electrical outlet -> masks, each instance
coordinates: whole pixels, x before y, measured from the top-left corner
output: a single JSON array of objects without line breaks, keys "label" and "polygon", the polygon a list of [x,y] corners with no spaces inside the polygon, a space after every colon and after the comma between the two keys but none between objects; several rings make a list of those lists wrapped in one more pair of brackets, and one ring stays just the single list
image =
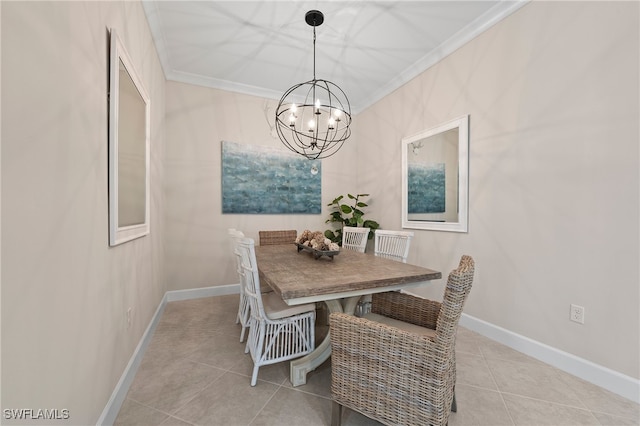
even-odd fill
[{"label": "electrical outlet", "polygon": [[572,304],[571,303],[570,310],[570,320],[581,324],[584,324],[584,319],[585,311],[584,307]]},{"label": "electrical outlet", "polygon": [[127,328],[129,328],[131,324],[132,310],[132,309],[130,306],[127,311],[126,317],[127,321]]}]

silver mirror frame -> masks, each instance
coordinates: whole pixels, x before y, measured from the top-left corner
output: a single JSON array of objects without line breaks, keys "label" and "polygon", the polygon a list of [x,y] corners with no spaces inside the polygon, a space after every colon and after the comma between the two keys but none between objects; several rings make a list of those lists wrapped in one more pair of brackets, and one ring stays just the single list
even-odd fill
[{"label": "silver mirror frame", "polygon": [[[469,115],[465,115],[435,127],[402,139],[402,228],[468,233],[468,200],[469,178]],[[457,128],[458,130],[458,180],[457,184],[458,218],[457,222],[442,222],[423,220],[409,220],[408,205],[408,153],[411,144],[418,142],[430,137]]]},{"label": "silver mirror frame", "polygon": [[[139,77],[134,68],[130,58],[115,30],[111,29],[110,36],[109,93],[109,245],[113,246],[148,235],[150,227],[150,106],[149,97]],[[125,138],[118,132],[127,126],[123,125],[125,118],[129,119],[129,126],[131,119],[126,115],[121,116],[120,105],[121,95],[120,72],[122,66],[131,79],[144,105],[144,123],[137,128],[143,127],[143,137],[129,137],[139,146],[135,148],[141,151],[144,143],[144,171],[135,170],[136,176],[142,176],[144,183],[138,178],[136,182],[142,182],[143,191],[131,191],[130,197],[135,198],[136,207],[144,202],[144,210],[141,215],[133,215],[143,217],[142,221],[137,219],[129,224],[122,224],[118,213],[125,195],[120,193],[121,186],[120,175],[122,168],[120,162],[120,147]]]}]

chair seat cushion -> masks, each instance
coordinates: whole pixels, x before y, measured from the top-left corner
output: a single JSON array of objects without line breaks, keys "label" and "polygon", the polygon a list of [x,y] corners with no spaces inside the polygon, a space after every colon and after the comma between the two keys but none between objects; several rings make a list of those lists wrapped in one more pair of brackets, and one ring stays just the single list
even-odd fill
[{"label": "chair seat cushion", "polygon": [[315,311],[316,308],[315,303],[291,306],[287,305],[279,295],[273,291],[269,293],[263,293],[262,296],[263,305],[266,315],[272,320],[284,318],[311,311]]},{"label": "chair seat cushion", "polygon": [[383,324],[406,331],[411,333],[416,334],[422,335],[426,337],[435,337],[436,331],[431,329],[391,318],[378,314],[369,312],[363,316],[363,318]]}]

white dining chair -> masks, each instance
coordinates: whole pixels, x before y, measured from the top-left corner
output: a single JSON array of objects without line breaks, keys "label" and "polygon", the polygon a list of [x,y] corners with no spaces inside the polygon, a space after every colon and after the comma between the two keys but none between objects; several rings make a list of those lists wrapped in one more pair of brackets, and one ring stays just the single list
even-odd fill
[{"label": "white dining chair", "polygon": [[374,234],[374,254],[377,256],[388,258],[406,263],[412,238],[413,238],[414,234],[413,232],[407,231],[383,230],[377,229]]},{"label": "white dining chair", "polygon": [[236,247],[236,254],[241,267],[241,279],[245,288],[245,293],[250,305],[250,318],[249,333],[245,353],[250,352],[254,365],[251,381],[251,386],[256,386],[259,367],[300,357],[311,353],[315,347],[315,303],[288,306],[278,294],[274,292],[263,294],[260,290],[260,282],[255,253],[255,244],[252,238],[243,238],[238,240]]},{"label": "white dining chair", "polygon": [[369,232],[371,228],[357,227],[352,227],[344,226],[342,233],[342,248],[357,251],[363,253],[365,252]]},{"label": "white dining chair", "polygon": [[[410,245],[414,232],[406,231],[382,230],[378,229],[374,231],[374,255],[399,261],[406,263],[409,252]],[[361,297],[357,305],[355,315],[362,316],[370,312],[371,308],[371,295]]]},{"label": "white dining chair", "polygon": [[249,326],[250,312],[250,307],[248,299],[246,297],[241,275],[241,264],[235,253],[238,240],[244,237],[244,233],[229,227],[228,232],[230,239],[232,252],[233,256],[236,261],[236,268],[240,282],[240,297],[238,310],[236,320],[236,324],[240,323],[242,327],[240,337],[240,342],[244,341],[245,333]]}]

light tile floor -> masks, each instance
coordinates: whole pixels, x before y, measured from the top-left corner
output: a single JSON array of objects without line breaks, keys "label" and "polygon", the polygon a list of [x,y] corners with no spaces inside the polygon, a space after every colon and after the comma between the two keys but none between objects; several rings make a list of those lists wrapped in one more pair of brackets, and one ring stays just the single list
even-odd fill
[{"label": "light tile floor", "polygon": [[[307,385],[293,388],[288,379],[288,362],[261,367],[257,387],[249,386],[253,363],[249,355],[244,355],[244,344],[239,342],[240,326],[234,323],[239,296],[232,295],[167,303],[139,369],[116,420],[115,425],[226,425],[270,425],[285,426],[329,425],[331,413],[330,384],[330,361],[308,375]],[[457,343],[457,366],[458,374],[456,392],[459,411],[450,415],[449,425],[554,425],[640,425],[640,409],[639,405],[463,328],[459,328]],[[379,425],[380,424],[349,410],[345,410],[343,426]]]}]

